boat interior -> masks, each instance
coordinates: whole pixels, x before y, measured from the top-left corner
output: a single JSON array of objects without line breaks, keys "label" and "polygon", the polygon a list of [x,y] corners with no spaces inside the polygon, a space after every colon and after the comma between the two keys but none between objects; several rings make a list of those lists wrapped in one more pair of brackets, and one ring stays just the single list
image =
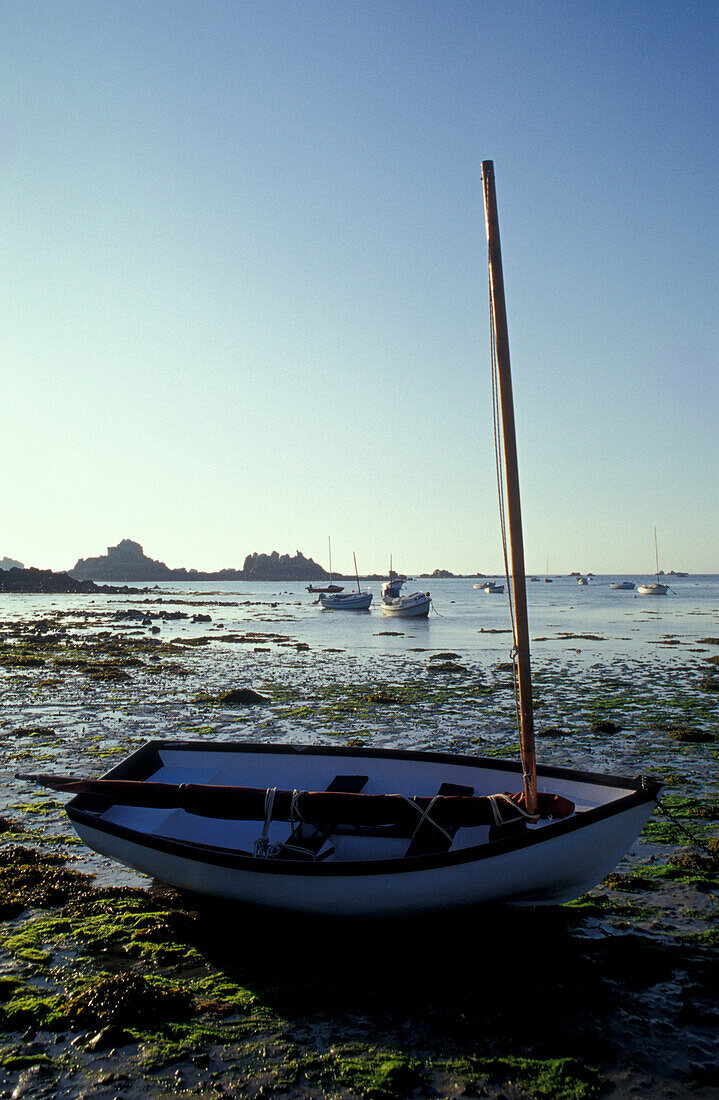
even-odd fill
[{"label": "boat interior", "polygon": [[[302,752],[287,746],[285,751],[243,751],[224,747],[155,742],[139,750],[104,778],[140,779],[147,783],[196,784],[371,794],[402,794],[406,797],[444,795],[491,795],[521,791],[521,768],[507,763],[468,757],[466,763],[428,753],[433,758],[398,759],[390,753],[373,755]],[[151,808],[108,803],[81,795],[75,800],[77,808],[99,819],[142,834],[255,855],[260,837],[266,841],[264,854],[278,858],[336,862],[396,858],[469,848],[522,832],[547,828],[553,822],[542,819],[535,824],[522,821],[505,825],[438,829],[426,824],[413,834],[391,827],[335,826],[330,830],[298,821],[231,820],[189,813],[183,809]],[[539,776],[539,788],[572,800],[576,815],[624,798],[637,788],[615,785],[601,777],[576,778],[571,772],[562,778],[554,768],[550,777]]]}]

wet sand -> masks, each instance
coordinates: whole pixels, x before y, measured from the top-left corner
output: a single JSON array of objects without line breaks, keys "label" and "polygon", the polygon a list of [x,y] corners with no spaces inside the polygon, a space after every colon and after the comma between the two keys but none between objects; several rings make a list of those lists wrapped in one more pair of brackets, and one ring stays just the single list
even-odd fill
[{"label": "wet sand", "polygon": [[[650,644],[602,649],[604,634],[563,625],[534,640],[534,679],[538,751],[541,761],[665,779],[664,804],[703,847],[697,847],[658,811],[617,871],[577,903],[552,910],[476,911],[408,922],[326,922],[264,914],[178,895],[81,848],[64,817],[62,799],[13,778],[18,770],[99,774],[151,736],[412,746],[503,756],[517,755],[506,638],[487,638],[481,651],[435,647],[431,633],[387,637],[388,649],[362,652],[308,636],[292,600],[209,599],[60,602],[0,621],[0,1097],[263,1096],[345,1097],[464,1096],[586,1098],[597,1096],[711,1096],[719,1088],[716,942],[719,793],[719,629],[715,612],[702,614],[699,631],[657,629]],[[223,706],[222,691],[251,687],[269,700],[258,706]]]}]

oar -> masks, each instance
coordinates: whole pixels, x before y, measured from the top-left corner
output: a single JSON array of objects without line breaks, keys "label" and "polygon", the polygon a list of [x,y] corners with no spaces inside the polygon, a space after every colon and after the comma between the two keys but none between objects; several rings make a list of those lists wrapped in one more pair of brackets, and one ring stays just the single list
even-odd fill
[{"label": "oar", "polygon": [[[512,817],[522,816],[524,794],[485,796],[416,796],[412,798],[398,794],[376,795],[280,790],[274,792],[271,813],[272,820],[292,821],[298,818],[310,824],[373,826],[415,826],[426,812],[437,825],[464,827],[492,824],[507,817],[503,810],[509,810]],[[131,780],[89,779],[43,774],[19,774],[17,778],[37,783],[60,792],[99,797],[116,804],[157,808],[180,808],[191,814],[221,819],[242,820],[264,820],[267,813],[268,790],[264,788],[199,784],[176,784]],[[573,812],[573,804],[560,796],[543,794],[542,816],[565,817]]]}]

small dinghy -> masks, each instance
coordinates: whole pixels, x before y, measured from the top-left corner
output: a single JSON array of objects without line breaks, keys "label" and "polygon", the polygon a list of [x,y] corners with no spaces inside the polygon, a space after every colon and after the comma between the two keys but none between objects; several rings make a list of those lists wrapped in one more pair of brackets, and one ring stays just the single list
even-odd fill
[{"label": "small dinghy", "polygon": [[[509,349],[493,165],[487,160],[482,166],[489,260],[492,383],[497,473],[506,485],[499,495],[506,573],[512,598],[513,653],[521,761],[408,750],[168,741],[149,742],[98,781],[52,776],[23,776],[75,795],[66,810],[78,834],[92,849],[175,886],[216,897],[315,914],[365,916],[406,915],[481,903],[548,905],[572,900],[600,881],[626,853],[652,812],[662,784],[647,777],[626,778],[536,765],[529,633]],[[358,594],[320,594],[324,607],[369,607],[372,593],[360,594],[355,558]]]},{"label": "small dinghy", "polygon": [[427,617],[431,606],[431,597],[430,593],[415,592],[410,594],[393,597],[383,596],[381,607],[382,615],[389,617]]},{"label": "small dinghy", "polygon": [[76,796],[67,804],[67,814],[81,839],[96,851],[175,887],[214,897],[307,913],[353,916],[410,915],[484,902],[536,905],[558,904],[579,896],[603,878],[627,850],[650,815],[661,785],[651,780],[618,778],[551,767],[539,769],[540,793],[536,821],[527,816],[520,763],[443,753],[254,744],[156,741],[142,747],[98,781],[49,776],[22,776]]},{"label": "small dinghy", "polygon": [[635,583],[628,581],[623,581],[621,582],[612,582],[609,586],[610,590],[619,590],[626,591],[635,589]]},{"label": "small dinghy", "polygon": [[492,581],[488,581],[482,585],[473,586],[488,594],[504,594],[504,586]]}]

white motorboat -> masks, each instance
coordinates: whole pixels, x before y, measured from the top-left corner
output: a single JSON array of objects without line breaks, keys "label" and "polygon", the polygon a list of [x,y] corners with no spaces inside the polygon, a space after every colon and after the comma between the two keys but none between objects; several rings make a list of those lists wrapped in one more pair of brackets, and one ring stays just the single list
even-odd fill
[{"label": "white motorboat", "polygon": [[324,609],[336,610],[365,610],[369,608],[373,599],[373,593],[368,590],[364,592],[334,593],[321,593],[319,599],[321,604]]},{"label": "white motorboat", "polygon": [[588,578],[583,576],[579,576],[577,579],[577,584],[580,586],[585,586],[589,583]]},{"label": "white motorboat", "polygon": [[492,581],[488,581],[481,585],[474,585],[474,587],[488,594],[504,594],[504,586]]},{"label": "white motorboat", "polygon": [[539,768],[540,787],[553,793],[540,799],[541,818],[532,824],[523,809],[521,763],[454,754],[296,745],[154,741],[144,745],[99,781],[40,778],[47,786],[76,793],[66,811],[80,838],[95,851],[178,888],[220,898],[307,913],[350,916],[386,916],[439,910],[483,902],[505,902],[517,905],[551,905],[571,900],[596,884],[616,864],[650,816],[660,784],[651,780],[618,778],[553,767]]},{"label": "white motorboat", "polygon": [[[147,743],[99,781],[49,776],[25,776],[75,796],[66,809],[81,839],[100,853],[178,887],[218,897],[294,911],[334,915],[404,915],[486,902],[532,905],[556,904],[575,898],[600,881],[626,853],[652,812],[662,784],[648,777],[625,778],[536,764],[529,634],[509,350],[493,164],[485,160],[482,171],[489,257],[491,340],[497,472],[505,474],[499,509],[511,564],[512,622],[521,762],[411,750],[315,746],[160,741]],[[346,606],[349,595],[322,596]]]},{"label": "white motorboat", "polygon": [[619,590],[626,591],[635,589],[635,585],[634,582],[626,581],[620,582],[612,582],[609,586],[610,590]]},{"label": "white motorboat", "polygon": [[384,595],[381,606],[382,616],[397,617],[427,617],[431,606],[431,597],[429,592],[415,592],[415,593],[393,597]]}]

